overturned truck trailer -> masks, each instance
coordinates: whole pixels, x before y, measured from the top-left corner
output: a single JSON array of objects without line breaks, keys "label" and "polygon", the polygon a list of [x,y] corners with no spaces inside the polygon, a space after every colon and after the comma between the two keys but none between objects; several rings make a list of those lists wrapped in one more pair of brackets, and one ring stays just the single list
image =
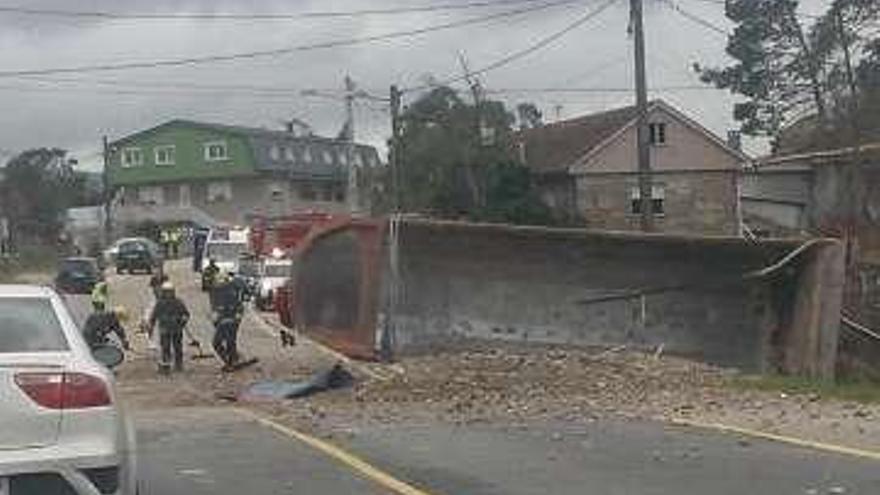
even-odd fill
[{"label": "overturned truck trailer", "polygon": [[777,371],[821,377],[833,377],[837,348],[844,268],[842,245],[831,239],[771,239],[753,242],[733,237],[702,237],[448,222],[411,218],[389,219],[345,219],[312,232],[299,248],[282,320],[307,335],[350,356],[366,359],[432,351],[452,342],[473,339],[590,346],[624,345],[649,349],[662,345],[665,351],[750,371]]}]

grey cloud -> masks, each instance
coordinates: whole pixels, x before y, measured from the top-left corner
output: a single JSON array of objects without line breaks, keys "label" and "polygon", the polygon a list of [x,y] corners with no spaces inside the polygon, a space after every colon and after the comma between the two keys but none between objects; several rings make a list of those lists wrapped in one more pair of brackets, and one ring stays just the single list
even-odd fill
[{"label": "grey cloud", "polygon": [[[282,57],[196,66],[64,76],[82,82],[42,81],[0,78],[0,149],[18,150],[36,146],[62,146],[86,155],[98,148],[101,135],[115,137],[177,117],[250,125],[277,126],[280,120],[294,115],[312,123],[319,132],[335,135],[342,122],[342,101],[298,97],[294,92],[288,100],[239,92],[230,94],[167,86],[179,82],[310,88],[340,88],[347,73],[372,92],[386,94],[390,84],[417,85],[427,73],[439,78],[459,74],[458,53],[464,50],[473,68],[480,68],[557,30],[598,1],[583,6],[561,7],[500,22],[434,33],[423,36],[336,49],[297,53]],[[47,20],[0,15],[0,70],[159,59],[256,50],[403,30],[479,15],[486,11],[300,22],[90,22],[83,25]],[[626,2],[620,2],[598,18],[545,49],[482,76],[487,89],[554,86],[629,88],[632,78],[630,42],[626,36]],[[691,61],[723,63],[725,40],[687,21],[656,2],[649,2],[647,13],[650,83],[655,86],[697,84],[689,68]],[[346,2],[287,2],[264,0],[174,2],[165,0],[111,1],[27,0],[28,7],[138,12],[249,11],[349,10],[415,4],[372,0],[350,0]],[[500,94],[507,102],[535,101],[551,120],[559,106],[561,118],[631,102],[627,93],[539,94]],[[722,92],[657,93],[720,134],[733,125],[730,115],[732,98]],[[357,113],[359,137],[381,146],[388,134],[387,112],[361,105]],[[688,8],[718,23],[725,23],[721,7],[689,1]],[[119,87],[94,83],[108,79],[130,84]]]}]

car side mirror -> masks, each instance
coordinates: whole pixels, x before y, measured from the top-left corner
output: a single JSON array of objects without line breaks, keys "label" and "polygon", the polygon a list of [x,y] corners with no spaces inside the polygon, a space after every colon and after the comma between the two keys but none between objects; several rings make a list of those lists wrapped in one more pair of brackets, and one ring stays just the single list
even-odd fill
[{"label": "car side mirror", "polygon": [[116,346],[112,345],[100,345],[92,348],[92,355],[98,362],[110,369],[112,369],[119,365],[124,359],[124,352]]}]

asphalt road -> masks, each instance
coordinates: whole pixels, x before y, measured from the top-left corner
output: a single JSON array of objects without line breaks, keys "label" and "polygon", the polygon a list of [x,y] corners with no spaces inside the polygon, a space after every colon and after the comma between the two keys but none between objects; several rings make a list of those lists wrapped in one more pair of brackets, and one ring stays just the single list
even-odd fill
[{"label": "asphalt road", "polygon": [[[880,493],[880,470],[875,462],[765,441],[644,422],[603,421],[585,426],[554,424],[505,426],[475,425],[463,426],[423,425],[359,428],[346,440],[338,438],[332,441],[393,476],[433,494],[499,495],[503,494],[692,495],[703,494],[758,495],[767,494],[832,495]],[[136,414],[140,471],[146,495],[183,493],[212,495],[298,493],[345,494],[393,493],[300,441],[271,430],[225,408],[176,408]]]},{"label": "asphalt road", "polygon": [[403,479],[437,494],[518,495],[549,493],[563,495],[695,495],[699,494],[732,495],[813,495],[880,494],[880,463],[762,440],[643,421],[601,421],[585,425],[559,424],[538,424],[507,426],[476,424],[460,426],[436,425],[393,426],[360,430],[346,442],[347,448]]},{"label": "asphalt road", "polygon": [[304,444],[275,432],[227,409],[176,408],[136,414],[139,471],[144,495],[167,495],[178,494],[201,495],[328,494],[389,494],[372,481],[360,477],[347,468]]},{"label": "asphalt road", "polygon": [[[352,425],[350,435],[338,435],[331,441],[398,479],[423,489],[427,494],[509,495],[553,494],[650,495],[745,494],[839,495],[880,493],[880,462],[744,437],[650,422],[602,420],[589,424],[467,425],[458,426],[441,424]],[[293,438],[280,434],[223,408],[168,408],[136,413],[140,470],[146,494],[210,494],[214,495],[296,493],[359,494],[390,493],[384,487],[355,473],[350,467]],[[69,303],[80,322],[88,313],[87,299],[77,298]],[[284,407],[304,407],[301,402],[293,402]]]}]

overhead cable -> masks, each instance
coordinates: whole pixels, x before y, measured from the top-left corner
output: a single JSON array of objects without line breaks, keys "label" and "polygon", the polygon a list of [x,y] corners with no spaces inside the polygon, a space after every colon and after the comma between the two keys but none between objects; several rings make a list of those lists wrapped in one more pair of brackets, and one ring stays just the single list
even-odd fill
[{"label": "overhead cable", "polygon": [[411,88],[405,88],[402,92],[411,92],[426,89],[438,85],[449,85],[464,80],[468,78],[486,73],[506,65],[546,47],[572,31],[585,24],[603,12],[619,0],[608,0],[596,8],[588,12],[563,28],[539,40],[526,48],[513,52],[496,61],[464,75],[447,78],[447,79],[436,84],[427,85],[423,85]]},{"label": "overhead cable", "polygon": [[543,0],[494,0],[407,7],[364,9],[348,11],[319,11],[292,13],[274,12],[258,13],[236,12],[188,12],[166,13],[131,13],[107,11],[80,11],[56,9],[44,9],[21,6],[0,6],[0,14],[11,14],[33,16],[82,19],[131,20],[287,20],[355,17],[406,14],[464,10],[480,8],[495,8],[540,2]]},{"label": "overhead cable", "polygon": [[584,0],[558,0],[537,5],[461,20],[448,22],[426,27],[389,33],[321,42],[280,48],[233,53],[221,55],[209,55],[149,61],[125,62],[36,69],[25,69],[0,71],[0,77],[16,77],[58,74],[99,72],[140,69],[202,65],[212,63],[275,57],[295,53],[350,46],[389,40],[413,37],[433,32],[452,29],[535,12],[558,6],[582,2]]},{"label": "overhead cable", "polygon": [[676,12],[682,16],[695,23],[717,34],[727,37],[729,33],[727,30],[707,20],[684,9],[677,3],[672,0],[660,0],[670,7]]}]

